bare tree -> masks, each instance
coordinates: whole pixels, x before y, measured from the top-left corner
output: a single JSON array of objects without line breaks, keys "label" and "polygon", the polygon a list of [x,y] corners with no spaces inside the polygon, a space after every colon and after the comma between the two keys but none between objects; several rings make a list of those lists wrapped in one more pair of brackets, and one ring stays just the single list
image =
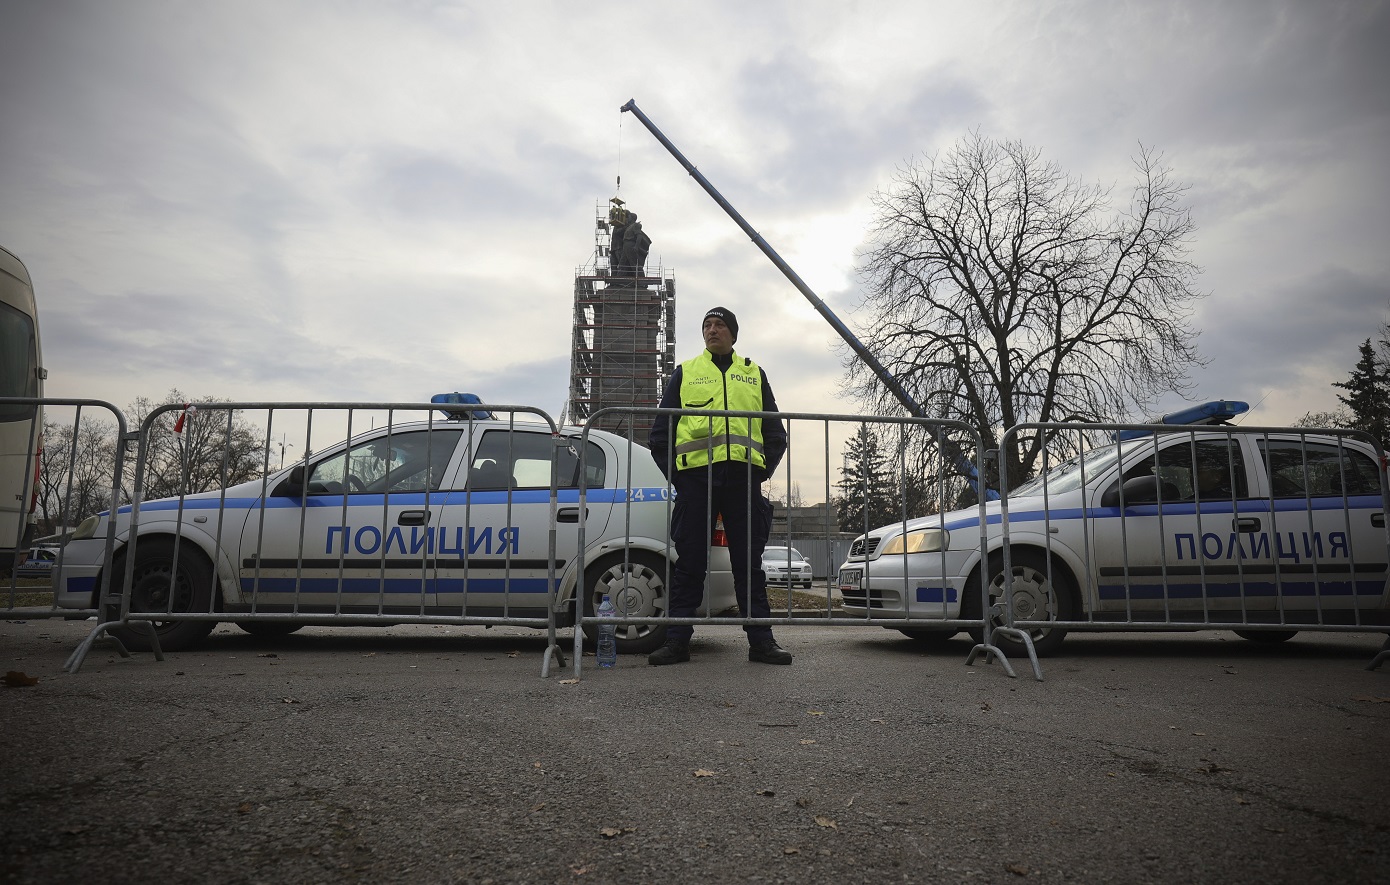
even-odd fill
[{"label": "bare tree", "polygon": [[45,447],[39,474],[39,501],[41,520],[49,531],[74,526],[83,519],[110,507],[117,438],[115,426],[103,420],[84,419],[74,432],[73,426],[46,420],[44,430]]},{"label": "bare tree", "polygon": [[[242,418],[239,411],[219,408],[205,408],[185,421],[177,433],[174,429],[178,421],[179,412],[165,412],[150,425],[146,443],[146,463],[143,498],[147,500],[213,490],[260,477],[267,445],[260,430]],[[168,405],[209,405],[221,402],[211,397],[192,399],[173,388],[160,404],[141,397],[129,407],[131,426],[142,426],[158,407]]]},{"label": "bare tree", "polygon": [[[1189,322],[1198,268],[1185,257],[1194,226],[1181,200],[1184,190],[1153,151],[1141,147],[1134,164],[1138,176],[1127,208],[1112,212],[1109,190],[1073,179],[1020,142],[998,142],[973,133],[943,156],[927,157],[900,168],[892,184],[872,197],[877,211],[869,250],[863,257],[865,342],[930,415],[964,421],[977,430],[986,448],[997,448],[1002,429],[1029,421],[1114,421],[1144,410],[1161,393],[1186,390],[1186,370],[1199,360]],[[850,391],[878,412],[899,412],[899,404],[866,367],[847,357]],[[1031,436],[999,457],[1013,485],[1034,474],[1044,444],[1059,444],[1067,434],[1052,440]],[[929,473],[931,446],[919,432],[915,459]]]},{"label": "bare tree", "polygon": [[1344,409],[1332,411],[1306,412],[1303,416],[1292,422],[1292,426],[1297,427],[1320,428],[1348,428],[1353,426],[1351,414]]}]

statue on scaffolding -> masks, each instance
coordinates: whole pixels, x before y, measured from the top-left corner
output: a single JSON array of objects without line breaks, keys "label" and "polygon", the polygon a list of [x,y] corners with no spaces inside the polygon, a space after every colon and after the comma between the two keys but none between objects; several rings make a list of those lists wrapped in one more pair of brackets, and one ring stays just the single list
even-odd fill
[{"label": "statue on scaffolding", "polygon": [[644,275],[646,259],[651,245],[651,238],[644,232],[636,214],[625,208],[622,200],[616,196],[610,200],[609,219],[612,231],[610,242],[610,276],[616,278],[635,278]]}]

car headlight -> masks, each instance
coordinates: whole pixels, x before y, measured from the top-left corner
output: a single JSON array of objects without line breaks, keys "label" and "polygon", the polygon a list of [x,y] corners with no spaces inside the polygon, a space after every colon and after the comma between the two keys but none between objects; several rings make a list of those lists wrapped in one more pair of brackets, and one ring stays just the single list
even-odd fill
[{"label": "car headlight", "polygon": [[899,535],[889,540],[879,554],[882,555],[938,552],[946,548],[948,538],[948,534],[945,530],[937,528],[924,528]]},{"label": "car headlight", "polygon": [[92,538],[101,519],[100,515],[92,515],[81,521],[72,534],[71,540],[84,540]]}]

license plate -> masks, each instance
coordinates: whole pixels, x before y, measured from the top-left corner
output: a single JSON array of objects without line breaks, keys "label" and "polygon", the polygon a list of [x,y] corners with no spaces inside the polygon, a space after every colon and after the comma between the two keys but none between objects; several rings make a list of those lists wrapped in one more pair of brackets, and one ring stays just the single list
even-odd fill
[{"label": "license plate", "polygon": [[840,572],[838,581],[840,589],[851,589],[855,590],[859,589],[862,575],[861,570],[844,570]]}]

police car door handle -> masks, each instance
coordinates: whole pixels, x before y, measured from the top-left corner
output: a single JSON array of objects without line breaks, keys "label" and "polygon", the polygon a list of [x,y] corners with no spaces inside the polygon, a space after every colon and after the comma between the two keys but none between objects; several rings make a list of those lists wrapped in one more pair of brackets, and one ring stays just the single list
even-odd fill
[{"label": "police car door handle", "polygon": [[1233,521],[1233,529],[1238,532],[1256,532],[1260,530],[1261,522],[1258,518],[1252,517],[1236,518]]},{"label": "police car door handle", "polygon": [[1373,513],[1371,516],[1371,523],[1374,528],[1385,528],[1385,515],[1382,511],[1381,513]]},{"label": "police car door handle", "polygon": [[430,515],[428,510],[405,510],[400,513],[398,519],[398,524],[402,526],[422,526],[428,524]]},{"label": "police car door handle", "polygon": [[[578,523],[580,519],[579,507],[564,507],[558,509],[556,519],[558,523]],[[587,507],[584,514],[587,519]]]}]

